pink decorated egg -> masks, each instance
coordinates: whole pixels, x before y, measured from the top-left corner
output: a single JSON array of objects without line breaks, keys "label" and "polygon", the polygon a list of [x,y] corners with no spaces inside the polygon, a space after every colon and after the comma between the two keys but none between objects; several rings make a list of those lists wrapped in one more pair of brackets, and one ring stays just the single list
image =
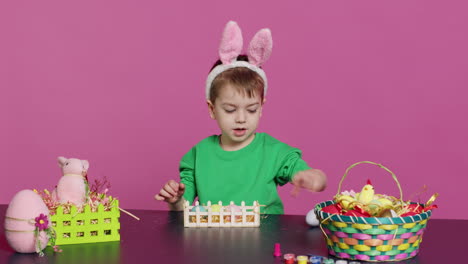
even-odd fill
[{"label": "pink decorated egg", "polygon": [[[14,250],[20,253],[31,253],[36,252],[37,239],[36,239],[34,230],[36,229],[36,217],[37,219],[37,223],[43,227],[49,223],[49,210],[39,195],[31,190],[22,190],[13,197],[7,209],[5,216],[5,233],[7,241]],[[47,245],[49,239],[45,231],[39,231],[38,237],[40,244],[40,250],[43,250]]]},{"label": "pink decorated egg", "polygon": [[225,211],[230,213],[231,211],[234,212],[240,212],[242,211],[239,206],[235,205],[236,204],[233,204],[226,206],[226,210]]},{"label": "pink decorated egg", "polygon": [[[238,206],[234,204],[229,204],[231,205],[226,206],[224,211],[228,213],[234,212],[232,213],[238,213],[242,212],[241,208]],[[235,216],[236,221],[237,220],[241,220],[242,218],[242,216]],[[226,216],[226,221],[231,221],[231,220],[230,216]]]}]

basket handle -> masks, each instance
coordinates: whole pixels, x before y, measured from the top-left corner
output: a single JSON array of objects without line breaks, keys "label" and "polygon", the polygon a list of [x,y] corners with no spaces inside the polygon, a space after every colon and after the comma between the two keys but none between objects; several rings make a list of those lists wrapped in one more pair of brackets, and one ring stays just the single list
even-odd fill
[{"label": "basket handle", "polygon": [[402,202],[403,198],[403,194],[402,189],[398,180],[395,174],[387,168],[381,164],[376,163],[369,161],[362,161],[353,164],[347,168],[339,184],[338,189],[337,195],[339,195],[341,191],[341,189],[342,183],[351,169],[360,164],[366,163],[375,165],[385,170],[391,174],[393,179],[394,179],[400,192],[400,199]]}]

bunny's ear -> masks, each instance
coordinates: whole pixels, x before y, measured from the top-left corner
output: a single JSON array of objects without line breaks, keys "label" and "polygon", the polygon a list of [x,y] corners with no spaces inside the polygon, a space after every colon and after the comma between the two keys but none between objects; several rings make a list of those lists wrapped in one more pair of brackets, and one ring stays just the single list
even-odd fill
[{"label": "bunny's ear", "polygon": [[221,60],[223,64],[229,64],[237,58],[240,53],[242,49],[243,41],[241,30],[237,23],[233,21],[229,21],[226,25],[223,33],[219,49],[219,55]]},{"label": "bunny's ear", "polygon": [[84,170],[87,171],[89,168],[89,162],[86,160],[81,160]]},{"label": "bunny's ear", "polygon": [[254,65],[259,66],[263,65],[264,62],[270,57],[272,50],[272,37],[270,29],[265,28],[257,32],[251,41],[248,48],[248,52],[249,62]]},{"label": "bunny's ear", "polygon": [[67,160],[67,158],[61,156],[59,157],[58,158],[58,164],[61,169],[66,162]]}]

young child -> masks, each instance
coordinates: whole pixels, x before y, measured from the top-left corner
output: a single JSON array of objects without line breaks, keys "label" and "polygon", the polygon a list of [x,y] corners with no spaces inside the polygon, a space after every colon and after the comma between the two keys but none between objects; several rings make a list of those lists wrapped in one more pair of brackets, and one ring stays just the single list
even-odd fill
[{"label": "young child", "polygon": [[269,214],[284,214],[283,204],[277,192],[277,185],[283,185],[289,182],[293,184],[297,193],[298,188],[303,188],[316,192],[324,190],[326,183],[326,176],[322,171],[310,168],[301,158],[301,151],[277,140],[266,133],[257,133],[256,131],[261,115],[267,89],[267,78],[260,66],[270,57],[272,46],[271,33],[269,29],[261,29],[253,38],[248,49],[248,56],[240,55],[243,41],[241,31],[236,22],[230,21],[225,28],[219,50],[220,59],[213,67],[207,78],[206,87],[206,97],[210,115],[217,123],[221,131],[221,135],[215,135],[205,138],[184,155],[180,163],[180,182],[169,180],[155,197],[156,200],[167,201],[171,210],[183,210],[183,202],[187,199],[191,204],[197,196],[201,205],[210,201],[216,204],[219,200],[228,205],[231,200],[237,205],[244,201],[249,205],[256,201],[265,206],[262,211]]}]

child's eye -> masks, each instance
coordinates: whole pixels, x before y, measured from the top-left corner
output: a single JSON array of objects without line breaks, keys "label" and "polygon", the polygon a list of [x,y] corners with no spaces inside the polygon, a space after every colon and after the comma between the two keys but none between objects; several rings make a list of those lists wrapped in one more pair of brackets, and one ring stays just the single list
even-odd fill
[{"label": "child's eye", "polygon": [[232,113],[236,110],[234,109],[225,109],[223,110],[227,113]]},{"label": "child's eye", "polygon": [[250,113],[256,113],[257,111],[257,109],[248,109],[247,111]]}]

